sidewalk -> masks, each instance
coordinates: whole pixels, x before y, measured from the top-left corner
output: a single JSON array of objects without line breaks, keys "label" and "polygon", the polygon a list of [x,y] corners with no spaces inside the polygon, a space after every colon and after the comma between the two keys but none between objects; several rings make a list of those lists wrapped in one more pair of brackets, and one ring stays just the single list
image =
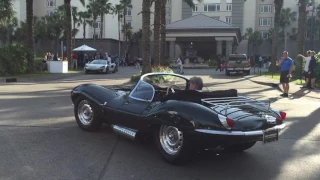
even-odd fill
[{"label": "sidewalk", "polygon": [[[183,68],[186,69],[212,69],[216,67],[210,67],[206,64],[194,63],[190,63],[186,64],[183,64]],[[177,68],[177,64],[170,64],[171,69],[172,68],[176,68],[175,69]]]},{"label": "sidewalk", "polygon": [[[83,74],[83,72],[79,71],[70,71],[72,72],[65,73],[61,73],[43,74],[39,74],[39,76],[27,77],[16,77],[17,78],[17,82],[35,82],[52,81],[67,78],[77,76]],[[6,83],[6,79],[7,77],[0,77],[0,84],[5,83],[5,84],[9,84],[11,83]],[[10,76],[9,78],[16,78],[14,77],[14,76]]]},{"label": "sidewalk", "polygon": [[[319,100],[320,98],[320,89],[315,89],[311,90],[307,89],[301,89],[302,85],[299,85],[293,82],[290,83],[290,86],[289,95],[300,97],[304,97],[303,96],[311,98],[315,98],[315,100]],[[270,78],[268,77],[256,75],[252,74],[254,75],[248,76],[245,78],[248,79],[248,80],[258,84],[269,86],[271,86],[277,89],[282,92],[283,91],[282,86],[279,81],[280,80]]]}]

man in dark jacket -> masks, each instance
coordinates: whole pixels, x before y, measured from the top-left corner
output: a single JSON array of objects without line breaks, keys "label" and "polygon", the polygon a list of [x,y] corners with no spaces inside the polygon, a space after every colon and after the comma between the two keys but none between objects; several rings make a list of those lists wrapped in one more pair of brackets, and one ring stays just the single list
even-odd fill
[{"label": "man in dark jacket", "polygon": [[313,50],[311,53],[311,59],[309,64],[309,68],[307,69],[309,69],[307,73],[308,73],[307,75],[309,80],[311,81],[311,89],[314,89],[315,81],[315,75],[316,61],[315,56],[314,58],[315,53]]}]

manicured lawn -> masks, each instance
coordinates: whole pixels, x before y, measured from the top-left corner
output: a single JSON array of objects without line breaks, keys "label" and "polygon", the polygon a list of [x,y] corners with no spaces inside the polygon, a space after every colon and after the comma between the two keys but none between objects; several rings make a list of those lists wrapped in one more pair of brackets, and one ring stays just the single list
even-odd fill
[{"label": "manicured lawn", "polygon": [[[280,80],[280,74],[278,73],[274,73],[273,76],[271,72],[262,72],[261,75],[266,77],[278,80]],[[305,82],[305,81],[303,78],[302,80],[295,78],[291,78],[290,81],[295,83],[300,84],[302,83],[303,85]],[[260,75],[260,72],[257,72],[254,74],[259,75]]]}]

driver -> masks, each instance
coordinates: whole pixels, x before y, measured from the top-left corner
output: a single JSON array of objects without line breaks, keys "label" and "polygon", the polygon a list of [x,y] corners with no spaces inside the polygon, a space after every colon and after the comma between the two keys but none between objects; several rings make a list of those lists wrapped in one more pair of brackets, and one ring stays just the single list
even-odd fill
[{"label": "driver", "polygon": [[203,82],[202,78],[194,76],[195,77],[192,77],[189,81],[190,83],[189,90],[194,90],[198,91],[202,92],[201,91],[203,87]]}]

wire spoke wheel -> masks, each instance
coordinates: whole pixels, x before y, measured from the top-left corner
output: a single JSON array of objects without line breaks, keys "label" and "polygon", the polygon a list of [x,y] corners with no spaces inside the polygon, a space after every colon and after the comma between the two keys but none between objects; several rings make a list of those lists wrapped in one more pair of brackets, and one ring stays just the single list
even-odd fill
[{"label": "wire spoke wheel", "polygon": [[179,153],[182,148],[183,142],[183,133],[176,128],[177,127],[162,125],[159,132],[159,136],[160,142],[162,147],[165,152],[171,155],[175,155]]},{"label": "wire spoke wheel", "polygon": [[78,117],[80,121],[83,125],[88,125],[92,122],[94,115],[93,111],[90,105],[87,100],[83,100],[79,103],[78,108]]}]

